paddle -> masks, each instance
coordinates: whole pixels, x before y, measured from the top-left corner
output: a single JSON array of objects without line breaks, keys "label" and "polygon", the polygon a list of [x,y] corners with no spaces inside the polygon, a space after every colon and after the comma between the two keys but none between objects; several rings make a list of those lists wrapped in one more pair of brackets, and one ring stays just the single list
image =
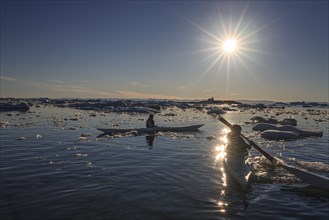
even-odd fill
[{"label": "paddle", "polygon": [[[322,176],[309,172],[287,165],[283,163],[277,163],[277,161],[275,158],[265,151],[252,141],[242,134],[240,134],[242,138],[243,138],[253,147],[265,156],[272,164],[277,165],[283,168],[294,175],[299,178],[304,182],[322,189],[329,190],[329,178]],[[232,127],[232,125],[222,117],[218,119],[224,124],[230,128]]]}]

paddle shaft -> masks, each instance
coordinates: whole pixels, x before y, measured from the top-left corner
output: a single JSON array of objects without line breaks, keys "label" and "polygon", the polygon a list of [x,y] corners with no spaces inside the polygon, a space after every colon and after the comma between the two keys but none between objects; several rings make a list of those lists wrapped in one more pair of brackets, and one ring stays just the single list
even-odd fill
[{"label": "paddle shaft", "polygon": [[[261,148],[255,143],[247,138],[247,137],[242,134],[239,135],[246,140],[249,144],[250,145],[256,149],[261,153],[270,161],[273,163],[276,163],[277,161],[277,160]],[[222,117],[220,117],[219,120],[224,124],[230,128],[233,126],[226,120]]]}]

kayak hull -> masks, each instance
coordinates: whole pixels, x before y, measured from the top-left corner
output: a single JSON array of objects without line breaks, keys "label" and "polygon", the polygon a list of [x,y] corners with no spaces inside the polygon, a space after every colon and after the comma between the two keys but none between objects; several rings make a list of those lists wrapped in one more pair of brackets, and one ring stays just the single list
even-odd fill
[{"label": "kayak hull", "polygon": [[250,187],[250,181],[253,174],[252,165],[246,162],[248,159],[248,157],[240,156],[241,155],[237,156],[231,157],[226,157],[223,161],[223,165],[225,172],[229,179],[233,182],[240,188],[244,191],[247,191]]},{"label": "kayak hull", "polygon": [[133,132],[134,131],[138,133],[146,133],[146,134],[158,132],[184,132],[199,131],[197,130],[205,124],[199,124],[197,125],[186,126],[178,127],[163,127],[145,128],[132,128],[128,129],[110,128],[96,128],[106,134],[121,133]]}]

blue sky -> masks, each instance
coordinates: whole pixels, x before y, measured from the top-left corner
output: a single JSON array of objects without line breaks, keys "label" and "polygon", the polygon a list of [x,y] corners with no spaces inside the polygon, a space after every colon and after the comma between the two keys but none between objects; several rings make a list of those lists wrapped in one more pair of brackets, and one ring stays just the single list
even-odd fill
[{"label": "blue sky", "polygon": [[[328,1],[256,1],[244,2],[216,1],[136,1],[1,1],[1,97],[39,97],[62,98],[68,97],[85,98],[152,98],[185,99],[206,99],[210,97],[217,99],[251,100],[298,101],[328,101]],[[235,51],[228,53],[223,50],[223,44],[226,39],[235,39],[237,47]]]}]

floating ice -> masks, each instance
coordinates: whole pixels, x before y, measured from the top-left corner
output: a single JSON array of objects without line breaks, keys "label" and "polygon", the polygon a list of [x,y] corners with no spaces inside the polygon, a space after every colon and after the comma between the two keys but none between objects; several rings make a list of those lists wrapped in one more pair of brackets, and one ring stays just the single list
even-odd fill
[{"label": "floating ice", "polygon": [[[252,128],[255,131],[259,131],[263,132],[262,135],[264,138],[276,140],[282,138],[282,140],[287,139],[295,138],[294,133],[298,135],[298,137],[322,137],[323,133],[322,131],[310,131],[302,130],[290,125],[278,126],[272,124],[264,123],[259,123]],[[278,132],[273,132],[276,131]]]},{"label": "floating ice", "polygon": [[4,121],[6,122],[0,122],[0,126],[1,128],[5,128],[10,126],[10,122],[8,121]]},{"label": "floating ice", "polygon": [[311,162],[301,161],[296,162],[303,168],[304,168],[311,171],[316,171],[329,172],[329,165],[321,162]]}]

